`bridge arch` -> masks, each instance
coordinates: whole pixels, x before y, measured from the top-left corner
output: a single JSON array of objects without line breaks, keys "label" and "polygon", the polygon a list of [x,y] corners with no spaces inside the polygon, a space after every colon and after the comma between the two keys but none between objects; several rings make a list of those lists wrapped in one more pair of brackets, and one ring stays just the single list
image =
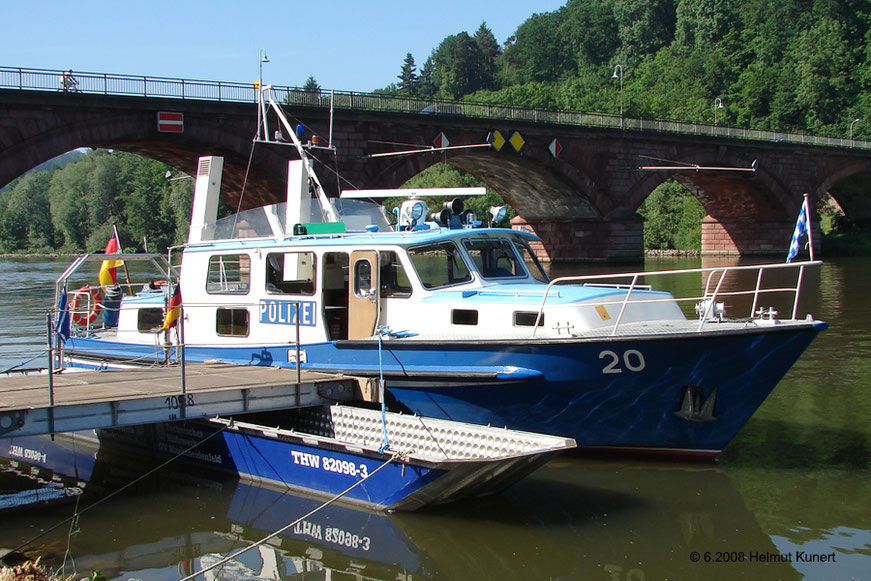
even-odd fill
[{"label": "bridge arch", "polygon": [[865,225],[871,225],[871,190],[868,186],[871,181],[871,163],[867,160],[855,160],[843,164],[829,172],[815,189],[817,199],[828,191],[843,211],[846,217],[852,222]]},{"label": "bridge arch", "polygon": [[[743,152],[715,151],[687,148],[674,153],[674,160],[687,160],[703,168],[735,168],[735,170],[676,169],[672,171],[665,169],[641,170],[641,174],[630,187],[629,205],[635,211],[657,186],[672,178],[685,187],[701,204],[707,214],[702,221],[702,254],[767,254],[776,252],[788,242],[802,196],[788,192],[785,183],[763,162],[747,160]],[[667,168],[671,163],[651,162],[648,167]],[[755,171],[746,171],[755,164]]]}]

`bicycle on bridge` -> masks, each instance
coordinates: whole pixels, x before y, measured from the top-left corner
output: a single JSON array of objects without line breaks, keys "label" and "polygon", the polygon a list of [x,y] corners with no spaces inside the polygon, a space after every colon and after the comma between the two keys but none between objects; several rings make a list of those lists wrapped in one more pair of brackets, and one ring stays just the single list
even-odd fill
[{"label": "bicycle on bridge", "polygon": [[79,84],[77,80],[74,76],[72,70],[65,70],[59,78],[61,86],[61,90],[66,93],[69,92],[78,92],[80,91],[78,87]]}]

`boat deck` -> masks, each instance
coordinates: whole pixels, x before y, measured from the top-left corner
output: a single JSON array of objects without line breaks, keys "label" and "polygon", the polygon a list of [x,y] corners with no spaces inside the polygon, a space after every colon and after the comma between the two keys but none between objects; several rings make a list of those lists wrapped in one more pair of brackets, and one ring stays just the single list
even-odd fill
[{"label": "boat deck", "polygon": [[814,320],[745,320],[729,319],[721,321],[709,321],[701,328],[698,320],[657,320],[622,323],[615,333],[612,325],[589,329],[561,328],[541,328],[533,335],[531,328],[519,328],[506,332],[500,330],[498,337],[488,334],[486,330],[465,330],[461,332],[423,331],[406,338],[397,338],[387,337],[385,341],[450,341],[465,340],[472,341],[493,340],[516,341],[534,341],[588,339],[592,340],[617,337],[624,338],[675,335],[688,335],[711,334],[740,331],[745,329],[801,327],[813,325]]},{"label": "boat deck", "polygon": [[355,381],[348,377],[302,371],[298,382],[296,370],[257,366],[242,366],[217,363],[186,363],[183,383],[180,367],[153,367],[108,371],[67,371],[53,375],[50,389],[47,373],[0,377],[0,437],[12,437],[133,425],[327,404],[354,399],[356,391]]}]

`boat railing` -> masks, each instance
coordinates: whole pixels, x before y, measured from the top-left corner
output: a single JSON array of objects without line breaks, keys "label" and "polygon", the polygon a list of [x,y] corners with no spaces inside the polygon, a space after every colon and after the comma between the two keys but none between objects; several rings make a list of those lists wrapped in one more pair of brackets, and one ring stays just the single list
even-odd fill
[{"label": "boat railing", "polygon": [[[630,306],[635,304],[668,303],[694,303],[699,317],[698,332],[702,331],[708,322],[718,319],[722,314],[722,303],[717,302],[725,298],[748,296],[753,298],[747,319],[764,316],[771,316],[771,312],[764,313],[759,310],[761,297],[773,294],[783,294],[792,295],[792,305],[791,320],[797,320],[801,286],[806,267],[821,265],[822,261],[804,261],[800,262],[716,267],[689,269],[586,275],[563,276],[551,280],[543,292],[532,333],[534,338],[543,318],[548,299],[558,292],[554,287],[567,284],[612,288],[626,292],[619,300],[596,302],[596,306],[619,306],[619,312],[612,326],[611,335],[616,335]],[[703,276],[702,294],[683,297],[670,295],[659,298],[646,295],[640,298],[633,298],[633,291],[651,291],[655,287],[651,284],[639,284],[642,279],[646,282],[651,278],[661,278],[695,274]],[[794,284],[763,287],[764,274],[784,270],[792,270],[798,272]],[[732,280],[742,273],[755,273],[755,287],[728,289],[723,285],[728,279]],[[628,283],[602,282],[629,279]]]},{"label": "boat railing", "polygon": [[[163,296],[163,300],[153,304],[162,311],[160,321],[155,321],[153,326],[147,329],[139,328],[139,334],[154,334],[153,351],[143,355],[143,350],[149,347],[145,344],[131,345],[120,340],[116,346],[106,342],[99,346],[99,352],[111,351],[120,354],[130,352],[130,357],[121,355],[121,359],[132,364],[160,361],[164,364],[177,363],[183,367],[185,360],[184,350],[193,347],[199,348],[226,347],[226,343],[189,342],[185,338],[186,311],[201,309],[213,310],[222,308],[243,309],[255,312],[262,305],[249,301],[234,301],[225,303],[205,302],[187,302],[182,299],[177,306],[179,310],[175,330],[162,328],[170,308],[169,289],[165,292],[160,289],[154,291],[155,296]],[[106,325],[86,323],[78,324],[70,321],[70,331],[73,336],[87,336],[96,332],[108,330]],[[287,346],[294,345],[296,352],[295,356],[297,381],[299,383],[301,374],[300,331],[300,318],[296,317],[295,325],[295,340]],[[63,364],[63,338],[57,328],[50,324],[49,333],[55,337],[57,345],[53,350],[59,369]],[[110,307],[118,312],[143,309],[143,302],[127,304],[122,303]],[[286,300],[298,313],[304,301]],[[57,312],[56,316],[73,314],[68,304],[65,313]],[[87,348],[77,347],[78,352],[87,353]],[[97,286],[90,288],[106,289],[111,287]],[[102,303],[98,303],[101,308],[106,307]],[[139,353],[138,357],[133,354]]]}]

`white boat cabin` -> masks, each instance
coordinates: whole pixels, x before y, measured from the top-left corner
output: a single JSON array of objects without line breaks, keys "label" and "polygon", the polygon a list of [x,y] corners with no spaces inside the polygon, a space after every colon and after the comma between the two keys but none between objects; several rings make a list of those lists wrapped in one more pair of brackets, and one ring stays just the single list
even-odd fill
[{"label": "white boat cabin", "polygon": [[[537,238],[525,232],[501,228],[447,228],[434,224],[393,231],[379,205],[352,199],[334,200],[333,209],[340,222],[324,222],[317,205],[313,216],[311,199],[300,200],[290,191],[287,203],[257,208],[216,221],[221,164],[219,158],[201,159],[189,243],[184,247],[179,279],[183,297],[185,343],[198,345],[295,344],[298,330],[300,344],[372,338],[382,328],[424,339],[529,338],[535,326],[539,337],[566,335],[567,331],[607,327],[615,321],[626,290],[611,286],[552,289],[544,303],[548,279],[529,244]],[[166,293],[145,291],[124,299],[116,339],[138,343],[162,321]],[[650,300],[631,304],[622,321],[685,318],[675,303],[661,300],[669,294],[636,290],[633,302],[647,295]],[[290,175],[305,173],[302,161],[291,161]],[[300,216],[308,216],[311,222],[300,222]]]}]

